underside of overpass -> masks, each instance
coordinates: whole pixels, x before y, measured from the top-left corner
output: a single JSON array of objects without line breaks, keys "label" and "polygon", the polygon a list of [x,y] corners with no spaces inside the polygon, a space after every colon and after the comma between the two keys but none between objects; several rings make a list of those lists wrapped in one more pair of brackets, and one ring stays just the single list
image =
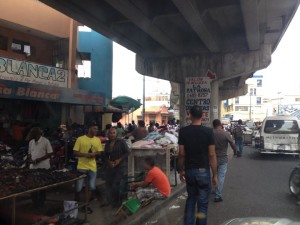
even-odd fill
[{"label": "underside of overpass", "polygon": [[271,61],[271,55],[278,45],[299,5],[299,0],[87,0],[83,1],[73,0],[39,0],[95,30],[136,53],[136,70],[142,74],[172,81],[183,85],[185,77],[205,76],[208,69],[216,73],[218,79],[211,88],[217,92],[213,98],[217,101],[244,94],[247,90],[245,80],[258,70],[267,67]]}]

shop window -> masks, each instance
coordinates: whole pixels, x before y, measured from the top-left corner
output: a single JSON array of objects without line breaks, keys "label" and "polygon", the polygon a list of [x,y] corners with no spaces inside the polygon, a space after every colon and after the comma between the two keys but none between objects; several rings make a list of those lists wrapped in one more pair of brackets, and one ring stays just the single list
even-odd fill
[{"label": "shop window", "polygon": [[257,82],[257,87],[262,87],[262,79],[258,79]]},{"label": "shop window", "polygon": [[78,77],[85,78],[91,78],[91,53],[89,53],[79,52],[78,55],[77,59],[78,65]]},{"label": "shop window", "polygon": [[67,38],[63,38],[58,40],[53,43],[53,65],[60,68],[65,68],[65,70],[68,66],[69,45],[69,41]]},{"label": "shop window", "polygon": [[31,54],[31,49],[30,44],[31,43],[27,42],[21,40],[13,39],[12,42],[11,46],[11,50],[14,52],[23,54],[23,53],[27,55],[28,56],[32,55]]},{"label": "shop window", "polygon": [[0,50],[2,50],[7,51],[8,49],[8,37],[4,36],[1,36],[0,34]]},{"label": "shop window", "polygon": [[149,121],[151,122],[155,122],[156,120],[156,114],[149,114]]},{"label": "shop window", "polygon": [[256,104],[260,105],[261,103],[261,97],[257,97],[256,100]]},{"label": "shop window", "polygon": [[300,98],[295,98],[296,103],[297,102],[300,102]]},{"label": "shop window", "polygon": [[256,96],[256,88],[250,88],[250,95],[252,96]]}]

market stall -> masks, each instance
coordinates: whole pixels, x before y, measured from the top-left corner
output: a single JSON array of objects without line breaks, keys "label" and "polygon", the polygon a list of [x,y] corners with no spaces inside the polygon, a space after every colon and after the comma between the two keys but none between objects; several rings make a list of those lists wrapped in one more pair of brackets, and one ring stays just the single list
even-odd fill
[{"label": "market stall", "polygon": [[[4,170],[0,171],[0,175],[1,179],[0,184],[0,201],[11,199],[12,205],[11,224],[14,225],[16,224],[16,201],[17,197],[22,195],[40,191],[67,184],[72,183],[80,179],[83,179],[87,176],[78,173],[74,173],[66,171],[51,171],[43,169],[28,170],[28,169],[13,169],[9,170]],[[88,189],[86,189],[85,196],[85,203],[77,207],[85,207],[85,214],[84,219],[87,220],[87,211],[86,207],[88,203]]]},{"label": "market stall", "polygon": [[131,153],[128,160],[128,173],[131,177],[143,171],[143,158],[148,157],[155,157],[156,165],[159,167],[165,172],[169,178],[171,174],[171,160],[172,156],[177,154],[178,150],[177,139],[177,133],[170,133],[166,132],[162,134],[157,132],[151,132],[144,140],[133,143],[131,147]]}]

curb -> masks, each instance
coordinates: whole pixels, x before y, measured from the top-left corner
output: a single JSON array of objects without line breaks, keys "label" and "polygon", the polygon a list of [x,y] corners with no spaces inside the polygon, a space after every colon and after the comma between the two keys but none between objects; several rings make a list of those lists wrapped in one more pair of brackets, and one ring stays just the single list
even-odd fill
[{"label": "curb", "polygon": [[135,214],[129,217],[125,220],[117,224],[122,225],[141,225],[148,219],[156,213],[167,206],[168,206],[168,204],[179,196],[185,191],[185,184],[178,184],[172,191],[172,193],[170,197],[168,199],[164,200],[159,200],[155,201],[151,204]]}]

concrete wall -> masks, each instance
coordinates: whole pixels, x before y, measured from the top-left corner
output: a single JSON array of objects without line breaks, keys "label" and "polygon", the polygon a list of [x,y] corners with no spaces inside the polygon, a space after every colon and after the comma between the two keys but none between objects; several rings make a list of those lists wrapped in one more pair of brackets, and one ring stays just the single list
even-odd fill
[{"label": "concrete wall", "polygon": [[[8,38],[7,49],[7,51],[1,50],[0,51],[0,55],[3,56],[20,60],[24,60],[38,63],[46,65],[54,66],[52,61],[53,49],[53,41],[51,41],[31,35],[27,33],[16,31],[8,28],[2,27],[0,25],[0,35],[4,36]],[[13,52],[11,49],[12,41],[14,39],[15,39],[30,43],[31,49],[31,56],[27,57],[26,56],[25,54]]]},{"label": "concrete wall", "polygon": [[0,17],[1,19],[33,29],[42,32],[63,38],[67,38],[69,35],[69,30],[70,18],[48,6],[36,0],[2,0],[0,3],[1,12]]},{"label": "concrete wall", "polygon": [[78,88],[81,89],[93,91],[100,91],[104,93],[106,98],[112,98],[112,56],[113,58],[112,49],[112,41],[108,39],[94,31],[91,32],[78,32],[78,48],[79,52],[87,52],[91,53],[91,78],[78,78]]}]

